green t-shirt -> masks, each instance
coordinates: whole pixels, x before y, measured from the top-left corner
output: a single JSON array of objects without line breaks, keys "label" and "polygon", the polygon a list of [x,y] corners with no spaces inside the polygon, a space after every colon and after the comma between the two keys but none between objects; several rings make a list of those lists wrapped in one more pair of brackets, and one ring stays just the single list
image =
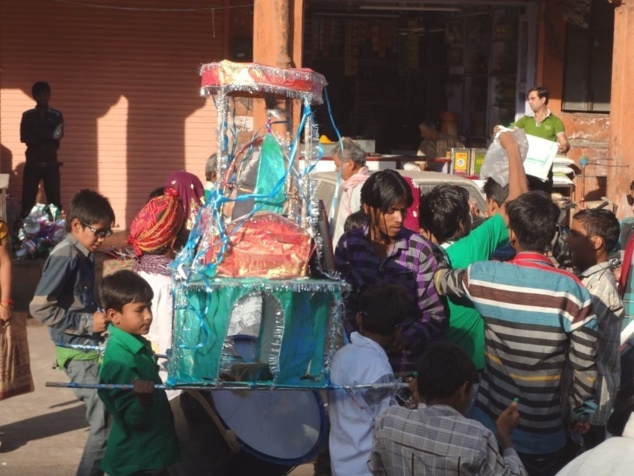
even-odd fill
[{"label": "green t-shirt", "polygon": [[[469,354],[478,370],[484,369],[485,363],[485,340],[484,321],[468,299],[460,299],[453,297],[448,297],[449,323],[444,333],[444,339],[460,346]],[[504,220],[501,215],[497,214],[487,220],[469,234],[452,244],[445,250],[452,268],[465,268],[477,261],[489,260],[493,252],[508,240],[508,231]]]},{"label": "green t-shirt", "polygon": [[529,116],[524,116],[517,121],[513,126],[524,130],[527,134],[539,137],[548,140],[555,141],[558,134],[566,131],[565,130],[563,123],[560,119],[551,113],[540,123],[536,123],[535,117]]},{"label": "green t-shirt", "polygon": [[[132,391],[118,389],[104,390],[98,390],[99,396],[114,419],[101,467],[109,476],[125,476],[139,471],[156,470],[166,468],[180,459],[180,455],[175,433],[174,421],[165,390],[154,390],[153,400],[150,406],[143,406]],[[110,324],[110,337],[99,373],[100,383],[111,384],[129,384],[135,379],[162,383],[158,373],[158,366],[149,341],[142,337],[129,334]]]}]

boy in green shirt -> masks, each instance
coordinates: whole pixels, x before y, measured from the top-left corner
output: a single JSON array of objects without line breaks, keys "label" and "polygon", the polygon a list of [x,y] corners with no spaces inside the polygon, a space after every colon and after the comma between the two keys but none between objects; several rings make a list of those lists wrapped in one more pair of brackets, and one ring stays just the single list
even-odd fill
[{"label": "boy in green shirt", "polygon": [[121,270],[103,279],[100,288],[100,294],[105,313],[111,324],[109,328],[110,336],[99,374],[101,384],[134,384],[134,390],[112,389],[99,389],[99,395],[114,419],[101,467],[110,476],[122,476],[135,475],[160,476],[167,475],[167,468],[180,459],[177,440],[175,434],[173,417],[165,391],[155,389],[153,385],[162,383],[158,370],[158,366],[149,341],[141,336],[148,333],[152,321],[151,302],[153,295],[152,289],[144,279],[130,270]]},{"label": "boy in green shirt", "polygon": [[[498,208],[496,213],[474,230],[470,229],[471,222],[468,191],[456,185],[440,185],[422,196],[419,213],[419,220],[422,234],[443,249],[444,259],[453,268],[466,267],[474,262],[488,260],[496,249],[508,241],[508,233],[504,208]],[[447,303],[449,322],[443,332],[443,339],[457,344],[467,352],[479,371],[483,370],[485,365],[484,344],[484,322],[469,300],[449,297]],[[507,152],[509,163],[509,188],[508,201],[527,191],[527,181],[517,143],[509,132],[502,132],[500,136],[500,142]],[[494,210],[489,202],[489,211]]]}]

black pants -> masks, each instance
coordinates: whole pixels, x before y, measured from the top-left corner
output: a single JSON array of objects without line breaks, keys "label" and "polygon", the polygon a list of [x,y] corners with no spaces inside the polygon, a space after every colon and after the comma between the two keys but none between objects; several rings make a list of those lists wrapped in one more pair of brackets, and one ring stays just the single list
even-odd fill
[{"label": "black pants", "polygon": [[545,454],[534,454],[518,453],[519,456],[529,476],[555,476],[568,462],[566,447],[556,452]]},{"label": "black pants", "polygon": [[22,196],[22,205],[21,216],[24,217],[28,215],[35,204],[40,180],[43,181],[47,202],[55,205],[61,210],[62,206],[61,202],[60,185],[60,173],[58,161],[36,162],[27,160],[24,170]]},{"label": "black pants", "polygon": [[587,433],[583,435],[583,439],[586,451],[591,449],[597,446],[603,442],[606,438],[606,430],[605,426],[591,425],[590,429]]}]

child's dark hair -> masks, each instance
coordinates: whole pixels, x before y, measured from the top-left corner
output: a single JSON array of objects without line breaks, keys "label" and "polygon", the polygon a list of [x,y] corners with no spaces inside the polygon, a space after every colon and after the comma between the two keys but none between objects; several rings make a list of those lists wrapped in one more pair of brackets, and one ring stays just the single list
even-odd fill
[{"label": "child's dark hair", "polygon": [[343,229],[345,233],[351,230],[361,228],[367,225],[369,217],[365,214],[363,210],[360,210],[356,212],[349,215],[345,220]]},{"label": "child's dark hair", "polygon": [[134,302],[151,303],[153,296],[153,291],[147,281],[137,274],[130,270],[120,270],[112,274],[104,277],[101,282],[99,289],[103,310],[113,309],[118,312],[122,312],[124,305]]},{"label": "child's dark hair", "polygon": [[573,219],[582,223],[589,237],[595,236],[601,237],[604,241],[605,250],[609,253],[615,249],[619,240],[620,232],[620,225],[618,220],[613,212],[605,209],[594,208],[592,209],[584,209],[574,214]]},{"label": "child's dark hair", "polygon": [[165,191],[165,187],[161,186],[162,187],[158,187],[151,191],[147,198],[146,203],[150,202],[152,199],[160,196],[164,195]]},{"label": "child's dark hair", "polygon": [[446,342],[438,342],[432,344],[416,362],[417,382],[418,392],[423,401],[428,402],[435,399],[451,397],[466,381],[471,385],[477,381],[477,371],[473,362],[465,351],[454,343]]},{"label": "child's dark hair", "polygon": [[531,251],[545,253],[550,247],[555,234],[560,212],[559,208],[547,193],[540,191],[530,191],[507,203],[506,208],[509,219],[509,227],[515,234],[522,251]]},{"label": "child's dark hair", "polygon": [[86,189],[82,189],[71,198],[69,212],[66,219],[66,231],[70,233],[72,221],[76,219],[81,223],[85,225],[91,225],[97,223],[106,223],[110,226],[114,225],[115,217],[114,212],[107,198],[92,190]]},{"label": "child's dark hair", "polygon": [[509,188],[508,184],[504,187],[494,180],[493,178],[489,177],[485,183],[483,189],[483,191],[487,199],[494,201],[500,208],[508,198]]},{"label": "child's dark hair", "polygon": [[435,187],[421,197],[419,208],[419,221],[420,227],[434,236],[438,243],[442,244],[448,241],[457,239],[463,229],[468,233],[471,225],[469,200],[469,194],[467,190],[457,185],[449,184],[443,184]]},{"label": "child's dark hair", "polygon": [[384,284],[370,287],[363,292],[359,299],[359,311],[362,317],[363,328],[369,332],[376,334],[388,336],[393,334],[398,326],[404,321],[408,314],[409,306],[407,290],[403,286],[397,285],[388,285]]},{"label": "child's dark hair", "polygon": [[386,169],[372,174],[364,183],[361,190],[361,202],[371,207],[385,212],[391,207],[404,200],[406,207],[410,207],[414,200],[411,188],[402,176],[394,170]]},{"label": "child's dark hair", "polygon": [[42,81],[36,81],[32,86],[32,96],[34,96],[40,93],[50,93],[51,91],[50,85],[46,82]]}]

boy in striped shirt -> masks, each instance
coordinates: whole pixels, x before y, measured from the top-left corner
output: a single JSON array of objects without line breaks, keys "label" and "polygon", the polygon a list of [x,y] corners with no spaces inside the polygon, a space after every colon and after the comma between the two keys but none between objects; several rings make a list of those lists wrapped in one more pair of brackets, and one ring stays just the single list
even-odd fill
[{"label": "boy in striped shirt", "polygon": [[565,465],[566,431],[560,408],[562,373],[567,365],[574,370],[569,398],[570,418],[577,427],[585,417],[583,410],[593,398],[597,373],[596,355],[597,323],[588,291],[573,274],[555,268],[546,254],[555,233],[559,210],[548,195],[542,192],[528,192],[507,204],[510,242],[518,254],[511,262],[488,261],[475,263],[465,269],[440,269],[434,277],[438,294],[469,298],[485,322],[485,368],[472,416],[494,432],[496,418],[517,396],[521,420],[513,435],[513,443],[530,475],[553,475]]}]

